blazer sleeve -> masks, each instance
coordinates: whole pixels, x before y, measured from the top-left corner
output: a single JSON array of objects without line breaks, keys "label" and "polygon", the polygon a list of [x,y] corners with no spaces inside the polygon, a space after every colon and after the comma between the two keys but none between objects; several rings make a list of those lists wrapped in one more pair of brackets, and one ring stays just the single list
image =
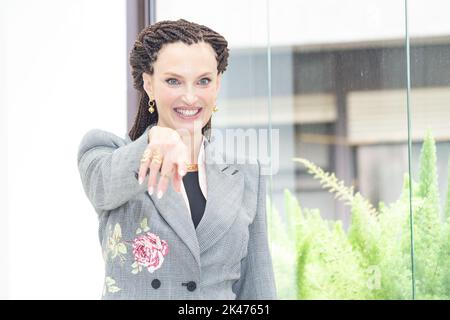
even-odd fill
[{"label": "blazer sleeve", "polygon": [[268,240],[266,206],[266,181],[265,176],[261,175],[261,167],[258,160],[259,176],[257,203],[257,211],[254,220],[249,227],[249,234],[248,251],[247,256],[241,261],[241,277],[235,284],[233,289],[236,294],[236,300],[272,300],[277,299],[276,287],[272,262]]},{"label": "blazer sleeve", "polygon": [[78,149],[78,167],[82,183],[85,193],[95,209],[102,210],[111,210],[121,206],[133,197],[138,193],[146,190],[146,183],[139,185],[137,178],[137,174],[139,170],[140,160],[148,144],[147,134],[148,128],[137,140],[128,143],[123,139],[111,133],[97,129],[93,129],[87,132],[82,139]]}]

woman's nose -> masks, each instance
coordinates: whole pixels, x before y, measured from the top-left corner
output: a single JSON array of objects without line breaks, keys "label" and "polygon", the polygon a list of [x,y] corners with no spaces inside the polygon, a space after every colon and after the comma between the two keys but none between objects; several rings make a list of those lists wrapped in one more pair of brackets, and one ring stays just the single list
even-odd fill
[{"label": "woman's nose", "polygon": [[188,88],[183,96],[183,99],[186,104],[191,105],[196,103],[197,102],[197,98],[195,92],[196,91],[192,88]]}]

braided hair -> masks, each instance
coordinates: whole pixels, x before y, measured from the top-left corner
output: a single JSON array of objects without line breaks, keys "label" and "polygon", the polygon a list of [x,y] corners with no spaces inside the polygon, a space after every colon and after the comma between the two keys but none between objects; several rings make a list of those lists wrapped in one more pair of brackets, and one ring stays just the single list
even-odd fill
[{"label": "braided hair", "polygon": [[[217,66],[218,73],[223,73],[226,69],[228,62],[229,50],[227,47],[228,43],[223,36],[205,26],[190,22],[182,19],[176,21],[164,20],[146,27],[140,32],[129,55],[129,60],[132,71],[133,83],[133,87],[140,92],[140,98],[138,110],[134,123],[129,133],[130,138],[133,141],[143,134],[147,127],[158,122],[158,110],[155,102],[155,112],[151,113],[148,112],[148,106],[149,98],[144,89],[143,72],[153,75],[154,72],[153,65],[157,58],[158,53],[164,44],[180,41],[189,45],[203,41],[211,45],[216,54]],[[206,135],[210,140],[211,117],[208,122],[202,129],[202,134]]]}]

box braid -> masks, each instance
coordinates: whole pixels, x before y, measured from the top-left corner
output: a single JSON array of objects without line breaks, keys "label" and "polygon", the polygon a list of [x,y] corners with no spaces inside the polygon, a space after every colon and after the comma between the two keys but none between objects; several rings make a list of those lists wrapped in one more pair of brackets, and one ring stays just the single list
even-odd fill
[{"label": "box braid", "polygon": [[[218,74],[224,72],[228,64],[229,49],[227,47],[228,43],[223,36],[205,26],[190,22],[183,19],[175,21],[166,20],[158,22],[143,29],[139,34],[130,53],[129,57],[133,80],[133,87],[140,92],[140,98],[138,110],[133,126],[129,132],[132,142],[141,136],[148,126],[158,122],[158,110],[155,102],[155,110],[152,114],[148,112],[148,106],[149,98],[144,89],[143,74],[145,72],[151,75],[154,73],[153,65],[157,58],[158,52],[164,44],[180,41],[189,45],[203,41],[211,45],[216,54]],[[202,133],[210,140],[211,117],[208,122],[202,129]]]}]

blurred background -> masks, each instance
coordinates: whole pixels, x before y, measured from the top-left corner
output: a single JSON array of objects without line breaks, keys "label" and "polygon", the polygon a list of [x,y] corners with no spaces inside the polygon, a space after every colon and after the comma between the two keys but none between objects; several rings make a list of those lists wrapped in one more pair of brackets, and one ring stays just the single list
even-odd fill
[{"label": "blurred background", "polygon": [[[184,19],[208,26],[228,39],[230,51],[229,65],[223,79],[213,127],[279,130],[279,144],[269,156],[280,164],[269,180],[268,197],[284,222],[288,223],[285,193],[288,189],[303,208],[317,209],[324,220],[341,221],[344,230],[350,229],[352,207],[345,204],[322,186],[295,157],[307,159],[356,190],[376,208],[382,203],[394,203],[401,196],[410,164],[412,179],[420,180],[421,149],[427,132],[431,132],[435,145],[435,168],[440,220],[444,221],[444,213],[449,204],[450,106],[450,2],[443,0],[315,0],[231,0],[224,2],[197,0],[166,0],[16,1],[8,0],[0,2],[0,122],[0,138],[6,147],[0,166],[0,188],[4,205],[0,217],[0,299],[99,299],[103,286],[103,261],[97,235],[97,217],[82,189],[76,162],[77,147],[83,134],[94,127],[125,137],[133,121],[138,103],[137,91],[133,89],[127,56],[139,31],[155,21]],[[414,250],[411,250],[411,283],[405,282],[402,298],[428,298],[427,294],[420,295],[422,283],[414,281]],[[298,279],[291,282],[294,289],[301,290]]]}]

